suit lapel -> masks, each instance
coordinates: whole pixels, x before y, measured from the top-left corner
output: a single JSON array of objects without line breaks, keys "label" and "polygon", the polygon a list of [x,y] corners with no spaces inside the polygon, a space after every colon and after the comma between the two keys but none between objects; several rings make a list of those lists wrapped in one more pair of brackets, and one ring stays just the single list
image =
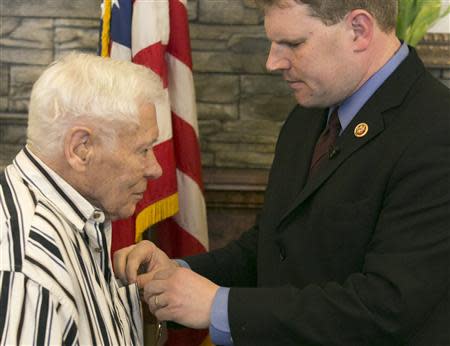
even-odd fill
[{"label": "suit lapel", "polygon": [[268,188],[266,192],[266,201],[270,211],[269,213],[271,221],[275,226],[285,212],[292,204],[297,195],[303,188],[307,178],[309,167],[309,163],[316,140],[325,125],[326,117],[325,111],[321,109],[305,109],[297,106],[290,115],[280,137],[281,143],[277,143],[282,149],[276,155],[269,178]]},{"label": "suit lapel", "polygon": [[303,140],[305,143],[304,148],[306,149],[304,159],[300,160],[297,165],[298,166],[298,170],[296,174],[299,179],[299,185],[294,188],[293,192],[298,193],[302,189],[303,189],[308,179],[310,163],[312,156],[317,140],[324,129],[326,125],[327,114],[328,110],[316,110],[311,117],[311,121],[307,129],[307,134]]},{"label": "suit lapel", "polygon": [[[344,132],[338,139],[335,146],[339,151],[337,155],[336,155],[320,168],[314,176],[307,181],[304,187],[299,193],[281,218],[280,224],[302,203],[326,182],[326,181],[344,161],[346,161],[351,155],[369,142],[381,132],[383,131],[384,127],[383,119],[379,113],[366,112],[360,114],[354,118]],[[354,134],[354,129],[356,125],[361,123],[366,123],[369,129],[366,135],[358,138]]]},{"label": "suit lapel", "polygon": [[[363,107],[354,118],[345,130],[339,137],[335,146],[339,148],[339,153],[320,168],[318,172],[310,179],[306,183],[303,188],[293,200],[279,221],[277,229],[280,229],[283,224],[294,210],[323,185],[342,163],[351,157],[351,155],[362,148],[384,130],[384,122],[382,113],[387,110],[400,104],[411,88],[413,83],[424,69],[422,64],[414,50],[410,48],[410,53],[408,57]],[[362,137],[357,137],[354,133],[355,128],[359,123],[365,123],[368,127],[368,133]],[[306,169],[309,170],[309,161]]]}]

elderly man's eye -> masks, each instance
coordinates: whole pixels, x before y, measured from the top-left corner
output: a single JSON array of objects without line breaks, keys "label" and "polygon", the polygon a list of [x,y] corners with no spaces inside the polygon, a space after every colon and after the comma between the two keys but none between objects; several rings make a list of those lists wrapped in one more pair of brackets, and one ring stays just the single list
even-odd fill
[{"label": "elderly man's eye", "polygon": [[290,48],[296,48],[300,46],[303,42],[290,42],[285,44]]}]

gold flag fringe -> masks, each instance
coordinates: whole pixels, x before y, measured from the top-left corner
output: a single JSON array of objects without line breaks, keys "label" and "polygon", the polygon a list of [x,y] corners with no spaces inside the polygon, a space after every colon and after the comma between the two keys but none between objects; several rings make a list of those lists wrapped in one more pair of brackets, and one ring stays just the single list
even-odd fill
[{"label": "gold flag fringe", "polygon": [[142,238],[143,233],[147,230],[147,228],[163,220],[176,214],[179,210],[178,192],[171,195],[148,206],[139,213],[136,218],[136,243],[143,239]]}]

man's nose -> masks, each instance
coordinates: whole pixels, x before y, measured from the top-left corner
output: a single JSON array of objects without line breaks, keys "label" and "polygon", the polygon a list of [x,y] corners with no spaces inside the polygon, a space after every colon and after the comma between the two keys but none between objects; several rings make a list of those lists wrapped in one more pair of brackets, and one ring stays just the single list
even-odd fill
[{"label": "man's nose", "polygon": [[154,153],[153,150],[149,152],[148,159],[145,171],[145,175],[147,179],[149,179],[153,180],[159,178],[162,174],[163,173],[162,168],[158,162]]},{"label": "man's nose", "polygon": [[274,42],[272,42],[266,63],[266,69],[271,72],[281,70],[285,70],[290,68],[290,63],[289,61],[283,52],[283,47],[282,47],[278,44]]}]

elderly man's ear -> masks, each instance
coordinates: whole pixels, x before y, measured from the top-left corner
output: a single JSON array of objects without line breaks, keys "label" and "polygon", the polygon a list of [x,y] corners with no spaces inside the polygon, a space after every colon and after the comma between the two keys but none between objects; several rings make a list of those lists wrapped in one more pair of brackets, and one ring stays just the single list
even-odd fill
[{"label": "elderly man's ear", "polygon": [[90,128],[79,126],[81,127],[74,127],[70,129],[66,136],[64,144],[64,151],[66,159],[69,165],[75,170],[79,172],[85,171],[92,158],[94,149],[93,146],[92,130]]}]

